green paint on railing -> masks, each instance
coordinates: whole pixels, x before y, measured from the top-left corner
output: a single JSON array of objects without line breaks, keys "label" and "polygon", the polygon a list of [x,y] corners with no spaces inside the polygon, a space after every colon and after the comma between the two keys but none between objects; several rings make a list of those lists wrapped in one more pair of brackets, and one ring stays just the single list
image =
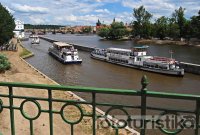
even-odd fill
[{"label": "green paint on railing", "polygon": [[[30,125],[30,134],[33,135],[34,133],[34,120],[37,120],[42,113],[49,113],[49,127],[50,135],[54,135],[53,126],[54,125],[53,118],[54,114],[60,115],[64,122],[70,125],[71,135],[75,134],[74,133],[74,126],[80,123],[84,117],[91,117],[92,121],[92,134],[96,135],[96,119],[103,117],[107,118],[110,112],[117,110],[123,112],[126,117],[130,119],[130,115],[126,109],[132,108],[136,109],[140,109],[142,117],[144,121],[144,129],[141,130],[141,135],[146,135],[146,125],[147,123],[146,118],[147,110],[152,110],[160,112],[160,116],[170,113],[177,115],[180,113],[188,113],[192,114],[196,116],[196,124],[195,135],[198,135],[199,124],[200,104],[200,95],[182,94],[172,93],[158,92],[147,90],[148,81],[146,76],[142,76],[141,83],[142,87],[140,91],[134,90],[115,89],[101,88],[74,86],[49,85],[41,84],[14,83],[10,82],[0,82],[0,86],[4,87],[4,86],[9,88],[8,94],[0,94],[0,113],[5,109],[9,109],[10,113],[10,120],[11,134],[14,135],[15,133],[15,123],[14,114],[15,116],[14,110],[19,110],[24,118],[28,120]],[[190,100],[195,102],[196,106],[195,110],[182,110],[178,108],[174,109],[159,107],[152,107],[148,106],[148,97],[159,98],[171,99],[182,100]],[[118,104],[103,102],[97,102],[96,100],[99,93],[104,94],[108,94],[127,95],[132,96],[134,102],[134,97],[141,97],[141,104],[137,106],[131,105],[122,104]],[[70,100],[53,98],[52,96],[55,91],[60,91],[84,92],[91,93],[92,99],[91,101],[86,101]],[[19,89],[13,89],[17,87],[20,88],[31,88],[35,90],[42,89],[46,90],[48,96],[44,97],[34,97],[34,95],[30,95],[33,97],[22,96],[13,94]],[[64,113],[65,115],[64,108],[65,110],[68,106],[72,106],[76,107],[81,115],[76,121],[71,121],[65,118]],[[23,107],[28,102],[32,102],[37,108],[38,112],[36,116],[32,117],[25,113]],[[110,128],[113,128],[115,130],[115,134],[117,135],[119,134],[119,130],[124,128],[128,125],[119,125],[117,122],[116,125],[110,125]],[[105,115],[101,115],[97,114],[96,109],[97,105],[98,106],[108,107],[107,111],[105,111]],[[170,130],[159,128],[165,134],[172,135],[170,134],[176,135],[183,130],[179,130],[169,131]],[[90,105],[93,111],[88,113],[80,106],[84,104]],[[53,110],[53,103],[57,102],[61,103],[63,104],[60,110]],[[48,109],[46,110],[41,106],[39,101],[48,101]],[[19,106],[14,106],[13,102],[15,98],[23,100]],[[5,98],[9,100],[9,105],[7,106],[3,104],[3,100],[1,100]]]}]

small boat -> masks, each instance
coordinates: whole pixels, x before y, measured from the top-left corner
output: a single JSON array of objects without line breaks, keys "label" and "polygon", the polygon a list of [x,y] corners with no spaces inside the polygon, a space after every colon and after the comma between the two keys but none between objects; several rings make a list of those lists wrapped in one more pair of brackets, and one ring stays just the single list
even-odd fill
[{"label": "small boat", "polygon": [[91,52],[91,56],[92,58],[104,61],[111,63],[120,65],[133,68],[139,69],[147,71],[154,72],[162,74],[178,76],[184,76],[184,69],[182,69],[180,68],[178,63],[175,59],[163,57],[153,56],[147,56],[147,48],[150,46],[143,46],[139,47],[135,47],[131,49],[111,48],[103,49],[95,48],[94,51]]},{"label": "small boat", "polygon": [[48,51],[50,55],[54,56],[57,59],[64,64],[76,63],[80,63],[78,64],[82,63],[82,59],[79,58],[78,54],[78,50],[73,48],[75,47],[74,46],[63,42],[55,42],[54,41],[53,46],[50,47]]},{"label": "small boat", "polygon": [[34,36],[32,39],[31,44],[39,44],[40,42],[40,40],[38,36]]},{"label": "small boat", "polygon": [[28,36],[30,37],[28,38],[32,38],[39,37],[37,35],[33,34],[32,34]]}]

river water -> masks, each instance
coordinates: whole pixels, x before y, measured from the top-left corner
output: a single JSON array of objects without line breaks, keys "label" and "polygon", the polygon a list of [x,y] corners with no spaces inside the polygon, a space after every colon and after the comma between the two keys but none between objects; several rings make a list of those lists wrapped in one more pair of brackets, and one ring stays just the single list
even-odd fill
[{"label": "river water", "polygon": [[[134,69],[120,66],[96,60],[90,58],[89,52],[79,51],[79,55],[83,60],[82,64],[64,65],[48,55],[48,49],[52,44],[48,42],[41,39],[40,45],[31,45],[31,40],[23,42],[24,46],[35,54],[35,56],[30,58],[26,59],[26,61],[57,82],[64,85],[73,85],[93,87],[111,88],[140,90],[141,88],[140,80],[143,75],[147,75],[149,81],[148,90],[158,91],[165,92],[170,92],[192,94],[200,95],[200,76],[188,73],[185,73],[185,77],[173,77]],[[94,47],[94,46],[103,48],[112,47],[129,48],[135,45],[132,41],[124,41],[120,42],[114,41],[102,41],[96,36],[86,36],[66,35],[58,34],[54,35],[48,34],[47,37],[62,41]],[[200,64],[200,48],[196,47],[167,46],[150,45],[149,54],[161,56],[170,56],[169,50],[173,50],[175,52],[173,55],[176,59],[187,62],[196,63]],[[152,106],[163,106],[177,108],[177,107],[185,109],[189,108],[193,108],[195,104],[188,101],[179,101],[170,100],[154,99],[149,98],[148,101]],[[99,95],[98,100],[104,101],[108,101],[117,102],[125,104],[137,104],[141,103],[139,99],[127,96],[107,95]],[[89,94],[77,93],[81,97],[90,100]]]}]

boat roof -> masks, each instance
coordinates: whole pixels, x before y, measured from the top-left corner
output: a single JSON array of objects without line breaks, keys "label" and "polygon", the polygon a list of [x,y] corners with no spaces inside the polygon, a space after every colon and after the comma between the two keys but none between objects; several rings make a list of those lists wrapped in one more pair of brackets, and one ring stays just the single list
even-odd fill
[{"label": "boat roof", "polygon": [[54,44],[60,47],[70,47],[73,46],[69,44],[64,42],[54,42]]},{"label": "boat roof", "polygon": [[125,49],[119,48],[108,48],[107,50],[117,51],[122,52],[133,52],[129,49]]},{"label": "boat roof", "polygon": [[132,48],[139,49],[145,49],[149,47],[150,46],[144,45],[142,46],[136,46]]}]

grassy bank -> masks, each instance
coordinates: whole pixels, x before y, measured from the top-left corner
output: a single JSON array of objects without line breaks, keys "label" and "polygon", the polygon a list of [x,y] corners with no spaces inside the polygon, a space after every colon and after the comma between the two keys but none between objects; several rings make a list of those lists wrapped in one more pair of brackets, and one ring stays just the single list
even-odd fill
[{"label": "grassy bank", "polygon": [[20,54],[19,54],[21,58],[25,59],[30,57],[34,56],[34,54],[23,46],[21,42],[20,43],[21,47],[22,45],[22,50]]},{"label": "grassy bank", "polygon": [[20,52],[20,57],[24,59],[34,56],[34,54],[25,48],[24,47],[21,53]]}]

